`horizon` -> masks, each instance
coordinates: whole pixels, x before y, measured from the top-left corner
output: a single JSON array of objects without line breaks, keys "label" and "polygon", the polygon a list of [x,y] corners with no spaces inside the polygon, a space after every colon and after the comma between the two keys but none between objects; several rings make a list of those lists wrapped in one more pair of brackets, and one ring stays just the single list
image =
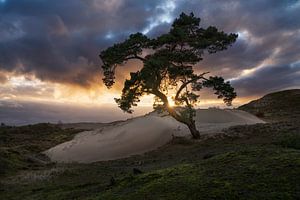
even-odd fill
[{"label": "horizon", "polygon": [[[18,125],[33,122],[56,122],[61,120],[67,122],[78,122],[82,120],[97,122],[106,122],[134,117],[151,111],[153,99],[150,95],[145,97],[135,109],[134,115],[125,114],[117,106],[113,99],[120,97],[124,80],[129,77],[129,72],[134,71],[142,66],[140,62],[130,62],[118,69],[116,86],[109,90],[104,86],[102,80],[101,61],[98,56],[101,51],[118,42],[122,42],[132,33],[141,32],[149,37],[154,38],[168,31],[173,21],[181,12],[192,13],[201,18],[201,26],[206,27],[212,25],[228,33],[238,33],[238,40],[226,51],[211,55],[206,54],[201,62],[196,65],[195,71],[210,71],[212,75],[219,75],[230,81],[237,92],[238,98],[233,101],[233,107],[237,107],[263,96],[268,93],[287,89],[300,88],[300,21],[295,20],[300,17],[300,1],[253,1],[249,2],[241,1],[225,1],[219,2],[171,0],[162,1],[106,0],[75,0],[69,3],[59,1],[9,0],[1,0],[0,5],[0,110],[0,122],[8,123],[14,119]],[[225,107],[222,101],[207,92],[202,92],[199,108],[218,107]],[[45,115],[45,111],[51,114]]]},{"label": "horizon", "polygon": [[[0,106],[2,113],[0,113],[0,123],[9,126],[20,126],[44,123],[58,124],[87,123],[108,123],[130,119],[146,115],[154,111],[152,105],[138,106],[132,115],[124,112],[120,109],[112,104],[97,105],[89,104],[90,105],[74,103],[55,102],[39,101],[35,102],[29,101],[10,101],[0,100]],[[251,100],[245,104],[241,104],[237,106],[227,106],[222,102],[219,101],[213,104],[210,102],[206,104],[195,106],[196,109],[236,109],[240,106],[245,105],[253,101]],[[260,99],[266,95],[264,95],[254,100]],[[105,115],[109,112],[109,116]]]}]

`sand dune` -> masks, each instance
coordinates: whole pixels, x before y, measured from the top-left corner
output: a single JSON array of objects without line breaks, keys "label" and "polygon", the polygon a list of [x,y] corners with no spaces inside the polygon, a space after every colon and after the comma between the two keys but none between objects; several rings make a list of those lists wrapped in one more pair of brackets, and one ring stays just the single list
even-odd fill
[{"label": "sand dune", "polygon": [[[75,162],[88,163],[98,161],[109,160],[127,157],[132,155],[144,153],[148,151],[153,150],[165,144],[172,139],[173,136],[190,136],[189,132],[186,126],[178,122],[169,116],[162,116],[154,112],[144,116],[121,122],[104,125],[101,125],[101,128],[90,131],[86,131],[78,134],[74,139],[56,146],[44,152],[47,155],[54,161],[59,162]],[[246,112],[238,110],[204,109],[197,110],[195,119],[198,130],[203,134],[213,134],[222,131],[222,129],[235,125],[262,123],[265,123],[256,117]]]}]

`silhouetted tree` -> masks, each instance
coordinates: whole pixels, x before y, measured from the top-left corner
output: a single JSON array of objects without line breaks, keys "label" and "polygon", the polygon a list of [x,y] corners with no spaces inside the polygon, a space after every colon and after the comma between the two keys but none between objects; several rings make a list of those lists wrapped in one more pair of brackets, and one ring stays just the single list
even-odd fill
[{"label": "silhouetted tree", "polygon": [[[103,62],[102,66],[104,75],[103,81],[108,88],[111,88],[115,82],[115,73],[116,67],[122,65],[128,61],[134,59],[140,60],[144,65],[139,71],[130,73],[130,79],[125,81],[121,98],[115,99],[119,107],[125,112],[132,113],[132,106],[137,106],[141,96],[151,94],[155,95],[154,108],[160,107],[166,111],[178,121],[187,125],[194,139],[200,138],[200,134],[196,128],[194,119],[195,113],[194,105],[199,101],[198,91],[205,87],[214,89],[218,98],[222,98],[228,106],[237,95],[229,82],[225,82],[223,78],[215,76],[205,77],[208,72],[197,74],[193,71],[193,66],[203,59],[203,55],[206,51],[210,54],[227,49],[227,47],[236,41],[237,34],[227,34],[212,26],[205,29],[200,27],[200,18],[195,17],[193,13],[189,15],[182,13],[179,18],[175,19],[169,32],[154,39],[150,39],[141,33],[131,34],[128,39],[121,43],[117,43],[101,52],[100,57]],[[176,108],[171,106],[168,97],[173,99],[176,105],[181,107]]]}]

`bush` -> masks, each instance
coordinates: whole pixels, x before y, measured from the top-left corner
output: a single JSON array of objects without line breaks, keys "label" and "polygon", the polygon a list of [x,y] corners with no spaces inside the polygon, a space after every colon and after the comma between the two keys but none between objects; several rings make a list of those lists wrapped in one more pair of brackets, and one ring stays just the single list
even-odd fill
[{"label": "bush", "polygon": [[258,111],[255,115],[259,118],[261,118],[265,117],[265,116],[264,112],[259,111],[259,113]]},{"label": "bush", "polygon": [[283,147],[288,148],[300,149],[300,133],[290,133],[288,134],[284,134],[278,137],[275,143],[275,144]]}]

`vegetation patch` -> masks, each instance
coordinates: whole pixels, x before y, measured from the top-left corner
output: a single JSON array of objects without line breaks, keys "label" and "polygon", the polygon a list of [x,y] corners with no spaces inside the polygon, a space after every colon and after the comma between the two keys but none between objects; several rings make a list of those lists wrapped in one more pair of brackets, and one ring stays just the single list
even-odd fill
[{"label": "vegetation patch", "polygon": [[18,127],[10,126],[0,126],[0,177],[13,173],[19,170],[34,169],[38,169],[45,166],[45,165],[49,164],[49,160],[44,156],[39,153],[44,151],[56,145],[61,143],[72,139],[74,135],[82,130],[67,129],[63,129],[56,125],[44,123],[42,124],[30,125]]},{"label": "vegetation patch", "polygon": [[300,149],[300,132],[296,132],[298,133],[293,133],[285,134],[278,136],[277,140],[276,140],[275,144],[279,145],[283,147],[288,148]]},{"label": "vegetation patch", "polygon": [[72,138],[79,130],[65,129],[49,124],[20,127],[9,127],[1,128],[0,165],[2,172],[0,180],[0,199],[51,200],[74,199],[87,199],[91,200],[104,199],[196,199],[300,199],[300,175],[299,125],[296,121],[282,122],[232,127],[223,134],[197,141],[180,138],[175,138],[168,144],[154,151],[124,159],[86,164],[60,164],[47,162],[46,158],[40,157],[40,152]]},{"label": "vegetation patch", "polygon": [[239,109],[249,112],[267,121],[280,121],[284,120],[293,121],[299,121],[300,113],[300,89],[293,89],[289,90],[285,90],[268,94],[261,98],[257,100],[251,101],[250,103],[240,106]]},{"label": "vegetation patch", "polygon": [[300,151],[271,148],[263,148],[253,147],[235,152],[230,152],[222,154],[206,160],[200,161],[190,164],[183,164],[173,167],[144,174],[137,176],[119,180],[117,185],[101,194],[97,199],[188,199],[284,199],[295,199],[300,197],[300,186],[298,182],[300,178]]}]

